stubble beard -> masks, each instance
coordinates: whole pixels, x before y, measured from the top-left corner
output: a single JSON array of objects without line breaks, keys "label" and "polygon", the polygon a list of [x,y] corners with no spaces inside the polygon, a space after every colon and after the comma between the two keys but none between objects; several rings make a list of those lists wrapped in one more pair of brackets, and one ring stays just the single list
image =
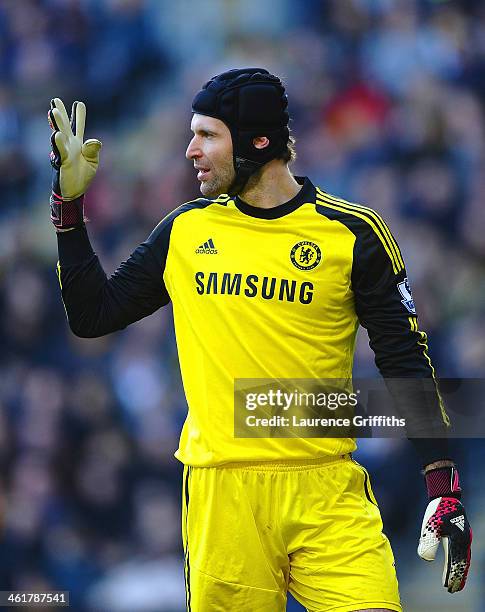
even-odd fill
[{"label": "stubble beard", "polygon": [[205,197],[214,198],[224,193],[227,193],[235,178],[235,173],[232,162],[230,166],[221,169],[212,179],[202,182],[200,186],[200,191]]}]

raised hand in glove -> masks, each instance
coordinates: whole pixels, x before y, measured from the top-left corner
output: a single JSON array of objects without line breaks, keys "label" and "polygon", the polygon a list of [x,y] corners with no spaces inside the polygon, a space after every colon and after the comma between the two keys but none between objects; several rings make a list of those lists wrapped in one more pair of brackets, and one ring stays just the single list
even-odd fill
[{"label": "raised hand in glove", "polygon": [[432,469],[425,473],[425,477],[430,500],[423,519],[418,549],[418,556],[428,561],[434,561],[440,540],[443,544],[445,560],[443,575],[443,585],[451,594],[464,589],[471,560],[471,553],[472,531],[467,519],[465,510],[460,500],[461,490],[459,483],[458,473],[455,467],[444,467]]},{"label": "raised hand in glove", "polygon": [[84,195],[96,173],[99,162],[99,153],[102,143],[94,138],[83,142],[86,116],[86,108],[83,102],[74,102],[69,120],[63,101],[56,97],[51,102],[51,107],[48,114],[49,123],[53,132],[51,138],[52,151],[50,156],[53,169],[51,205],[51,219],[58,230],[66,230],[80,225],[84,222],[83,203]]}]

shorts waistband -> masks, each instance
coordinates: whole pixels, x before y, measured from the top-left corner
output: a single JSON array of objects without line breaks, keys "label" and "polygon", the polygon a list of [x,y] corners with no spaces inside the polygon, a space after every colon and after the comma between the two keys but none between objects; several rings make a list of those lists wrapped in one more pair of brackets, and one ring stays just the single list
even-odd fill
[{"label": "shorts waistband", "polygon": [[218,466],[214,466],[215,469],[234,469],[256,471],[294,471],[320,468],[323,466],[338,462],[351,460],[351,453],[346,454],[325,456],[317,458],[292,460],[264,461],[242,461],[223,464]]}]

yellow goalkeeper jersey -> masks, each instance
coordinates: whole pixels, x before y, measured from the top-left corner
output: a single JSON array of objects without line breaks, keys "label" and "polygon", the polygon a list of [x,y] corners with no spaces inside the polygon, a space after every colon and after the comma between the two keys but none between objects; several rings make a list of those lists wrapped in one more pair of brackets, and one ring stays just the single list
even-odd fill
[{"label": "yellow goalkeeper jersey", "polygon": [[[226,194],[212,200],[203,198],[181,205],[159,223],[146,242],[139,246],[108,280],[91,248],[84,228],[59,235],[59,273],[66,310],[73,332],[83,336],[97,336],[123,328],[172,300],[177,344],[183,382],[189,408],[176,455],[183,463],[194,466],[210,466],[239,461],[268,461],[316,458],[329,455],[341,455],[356,449],[353,438],[257,437],[236,437],[234,430],[234,385],[236,379],[351,379],[355,339],[359,323],[367,328],[378,366],[383,376],[433,376],[424,333],[418,331],[415,309],[401,253],[385,222],[371,209],[336,198],[315,187],[308,178],[297,178],[303,187],[294,199],[271,209],[256,208]],[[98,286],[97,290],[86,291],[87,286]]]}]

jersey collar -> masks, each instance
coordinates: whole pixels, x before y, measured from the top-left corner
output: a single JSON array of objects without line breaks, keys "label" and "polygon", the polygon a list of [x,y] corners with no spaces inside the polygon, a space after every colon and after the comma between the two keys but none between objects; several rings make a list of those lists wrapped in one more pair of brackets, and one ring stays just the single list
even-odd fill
[{"label": "jersey collar", "polygon": [[302,187],[298,193],[290,200],[277,206],[270,208],[262,208],[253,206],[246,203],[237,196],[234,199],[235,205],[242,213],[252,217],[266,219],[275,219],[280,218],[294,211],[306,202],[315,202],[315,188],[311,182],[307,177],[300,177],[294,176],[295,179]]}]

